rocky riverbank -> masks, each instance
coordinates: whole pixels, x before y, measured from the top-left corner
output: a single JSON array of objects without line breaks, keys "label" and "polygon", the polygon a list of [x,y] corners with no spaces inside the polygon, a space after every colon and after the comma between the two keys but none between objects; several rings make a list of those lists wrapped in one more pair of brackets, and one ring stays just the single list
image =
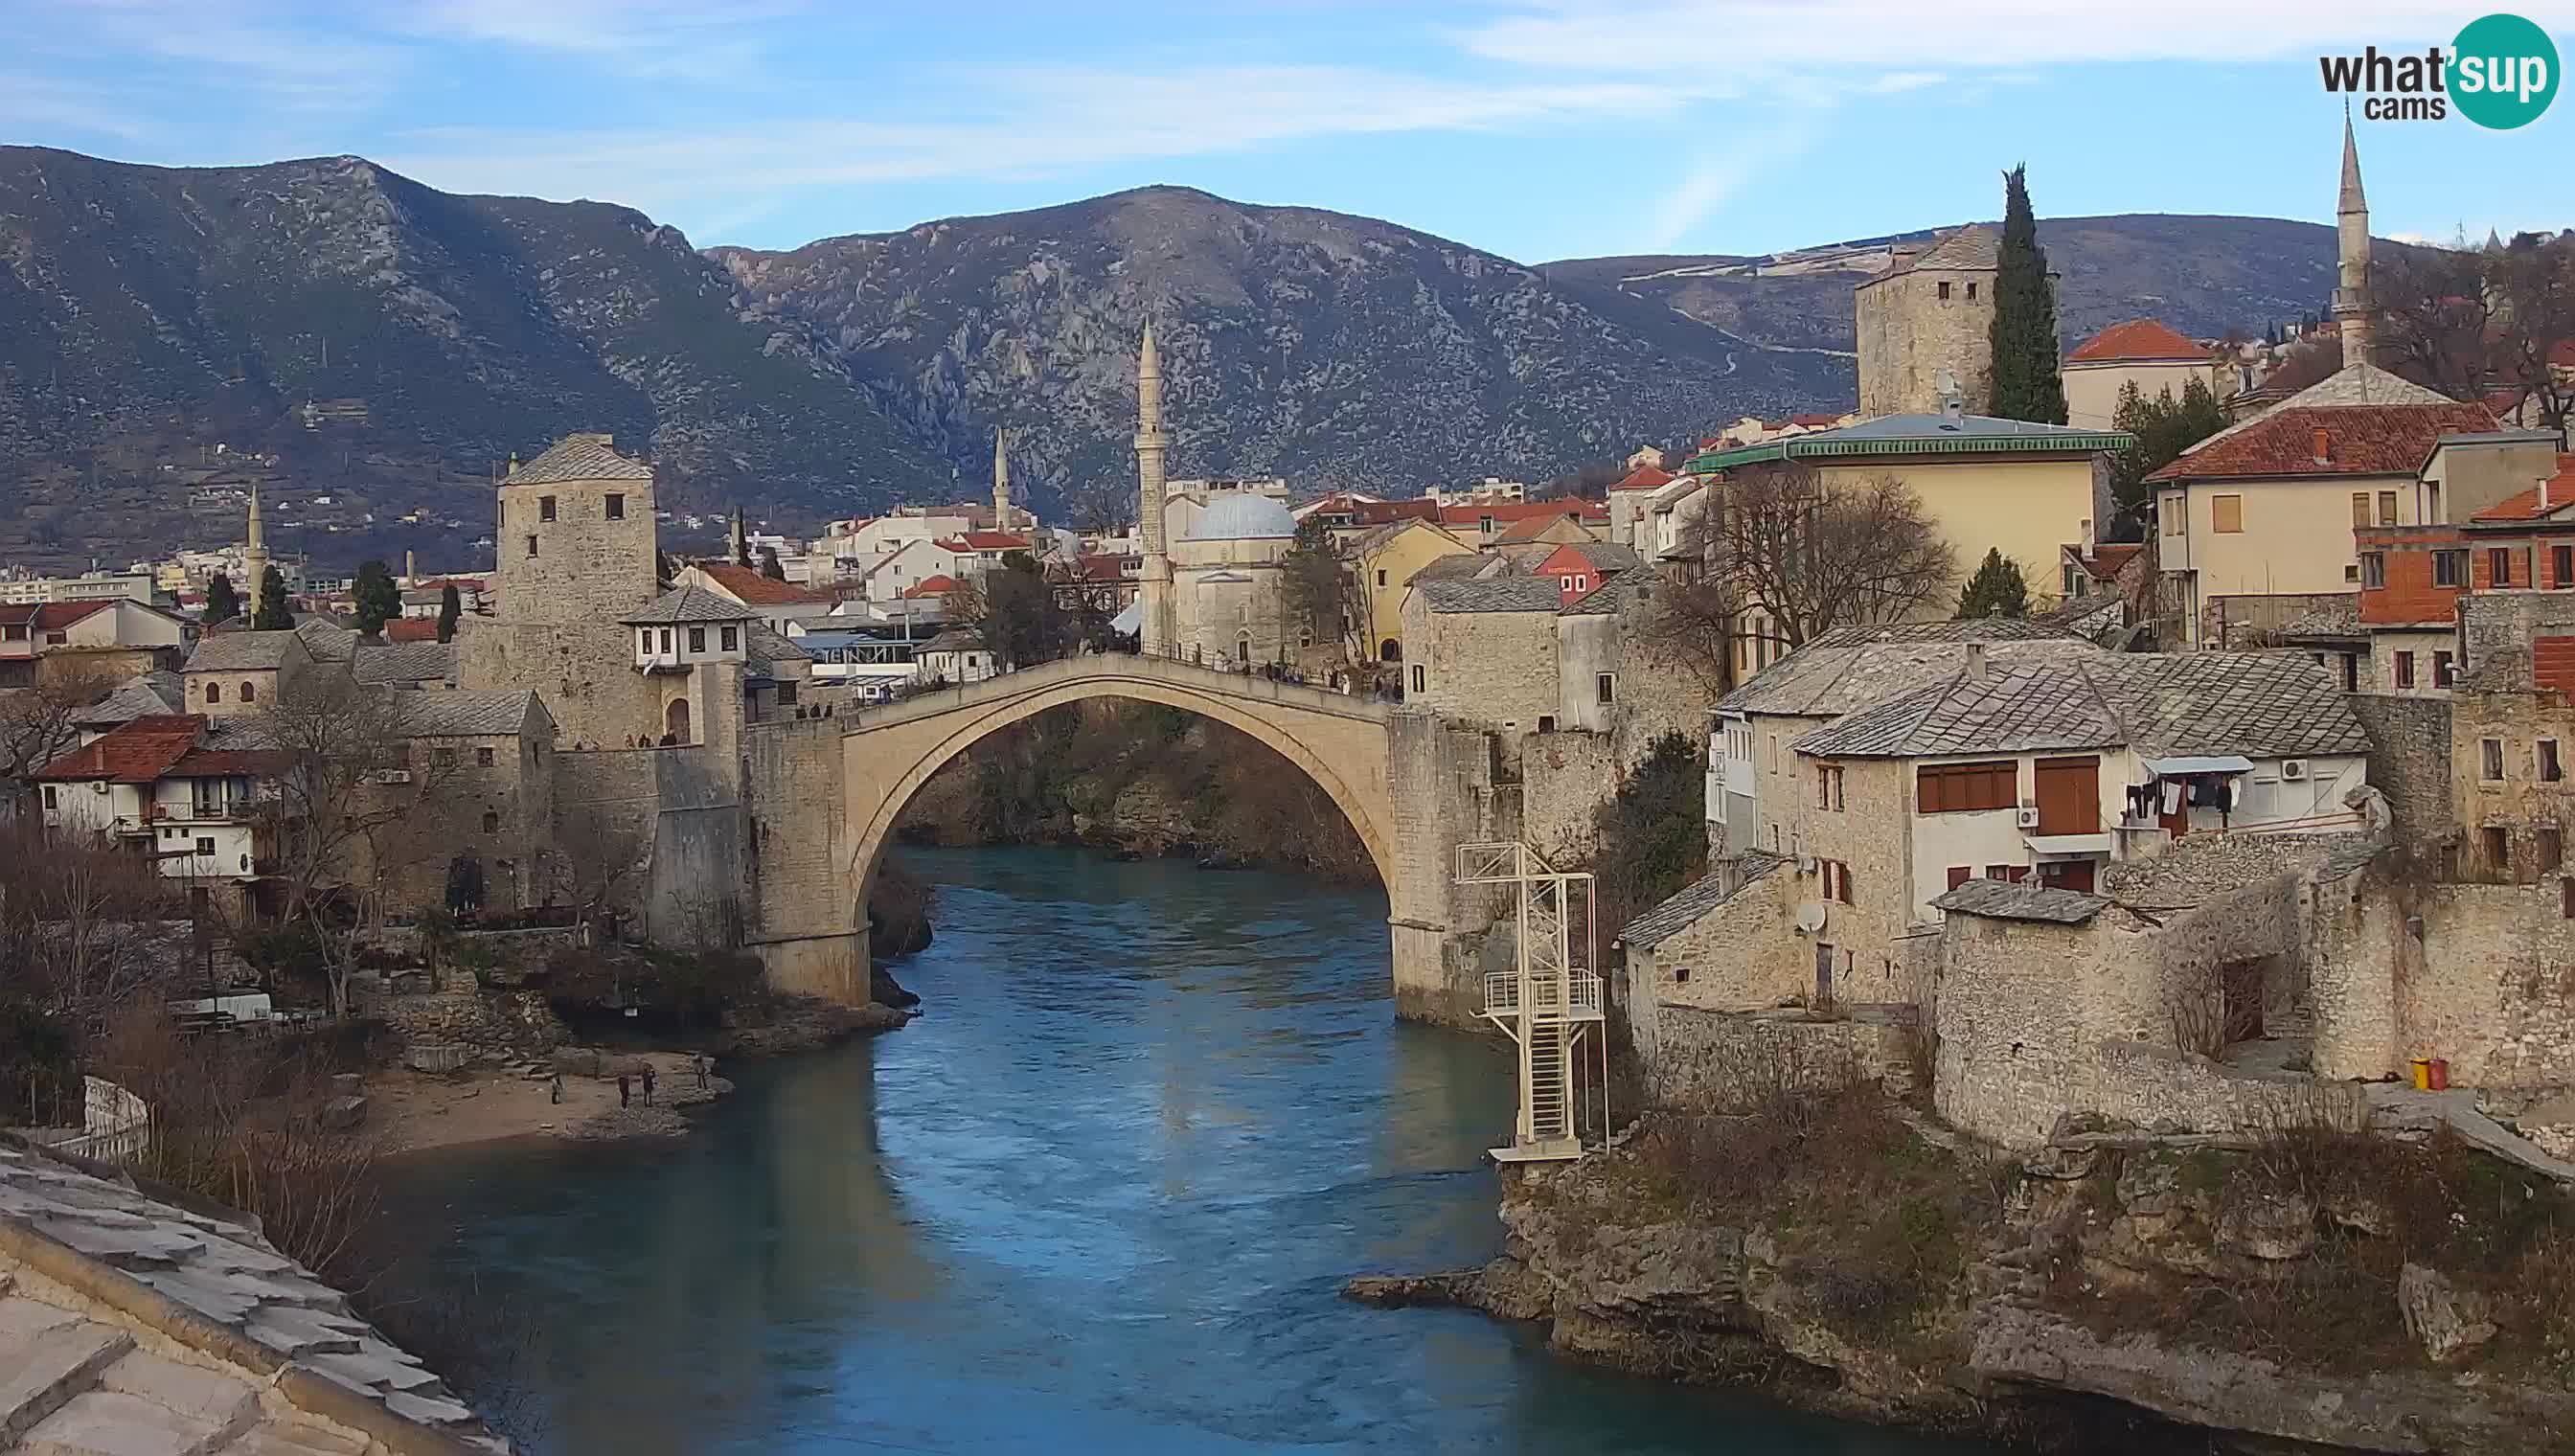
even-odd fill
[{"label": "rocky riverbank", "polygon": [[916,841],[949,844],[1041,843],[1087,847],[1122,857],[1189,856],[1212,868],[1260,867],[1291,870],[1335,882],[1372,883],[1375,871],[1355,832],[1320,787],[1267,746],[1223,725],[1153,705],[1095,702],[1061,708],[987,737],[936,773],[906,808],[897,829]]},{"label": "rocky riverbank", "polygon": [[1352,1280],[1350,1297],[1384,1305],[1448,1303],[1545,1324],[1555,1347],[1638,1374],[1755,1385],[1794,1404],[1886,1422],[1998,1436],[2050,1452],[2575,1451],[2575,1242],[2564,1191],[2462,1146],[2290,1131],[2237,1148],[2180,1146],[2142,1134],[2076,1131],[2035,1158],[1995,1155],[1884,1102],[1857,1095],[1786,1132],[1745,1118],[1655,1118],[1605,1155],[1503,1172],[1506,1251],[1479,1270]]}]

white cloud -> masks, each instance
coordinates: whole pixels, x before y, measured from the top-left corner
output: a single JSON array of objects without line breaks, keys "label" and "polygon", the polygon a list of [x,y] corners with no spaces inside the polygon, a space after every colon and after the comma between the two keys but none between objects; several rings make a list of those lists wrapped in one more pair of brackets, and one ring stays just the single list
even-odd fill
[{"label": "white cloud", "polygon": [[1675,185],[1654,199],[1646,221],[1642,247],[1645,252],[1673,252],[1706,221],[1747,188],[1803,154],[1811,143],[1812,117],[1793,113],[1781,122],[1730,137],[1722,151],[1711,151],[1696,158]]}]

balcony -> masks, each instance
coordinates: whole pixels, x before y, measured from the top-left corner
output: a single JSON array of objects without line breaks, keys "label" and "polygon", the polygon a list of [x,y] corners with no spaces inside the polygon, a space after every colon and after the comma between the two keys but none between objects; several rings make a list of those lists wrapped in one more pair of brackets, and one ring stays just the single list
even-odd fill
[{"label": "balcony", "polygon": [[[1603,1019],[1601,981],[1596,975],[1578,974],[1564,979],[1531,977],[1531,1009],[1536,1015],[1564,1021],[1595,1021]],[[1520,978],[1515,970],[1484,975],[1484,1016],[1516,1016],[1520,1009]]]}]

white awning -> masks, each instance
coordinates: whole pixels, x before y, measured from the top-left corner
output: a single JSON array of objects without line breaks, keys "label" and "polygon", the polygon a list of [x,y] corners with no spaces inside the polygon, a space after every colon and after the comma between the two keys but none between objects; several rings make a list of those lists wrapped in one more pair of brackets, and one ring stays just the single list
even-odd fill
[{"label": "white awning", "polygon": [[2159,777],[2169,777],[2211,773],[2232,774],[2250,772],[2254,766],[2250,760],[2240,755],[2206,755],[2143,759],[2144,766]]},{"label": "white awning", "polygon": [[1142,622],[1142,604],[1141,599],[1132,602],[1113,619],[1110,625],[1112,631],[1120,635],[1134,635],[1140,630]]}]

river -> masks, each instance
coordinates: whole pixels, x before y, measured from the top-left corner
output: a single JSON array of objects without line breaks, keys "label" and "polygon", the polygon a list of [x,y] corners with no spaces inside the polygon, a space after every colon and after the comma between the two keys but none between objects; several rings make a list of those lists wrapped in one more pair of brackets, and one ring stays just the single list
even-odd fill
[{"label": "river", "polygon": [[1983,1449],[1784,1413],[1745,1398],[1606,1375],[1552,1357],[1530,1333],[1461,1312],[1367,1310],[1335,1297],[1346,1274],[1470,1266],[1498,1247],[1494,1177],[1479,1157],[1510,1125],[1510,1061],[1489,1041],[1394,1021],[1388,997],[1383,896],[1280,876],[1015,848],[907,852],[940,889],[937,944],[898,970],[929,1013],[904,1030],[817,1055],[728,1068],[739,1084],[685,1141],[651,1146],[507,1146],[439,1154],[400,1165],[394,1214],[447,1276],[482,1299],[535,1312],[530,1366],[539,1453],[771,1453],[1731,1452],[1744,1456],[1955,1456]]}]

